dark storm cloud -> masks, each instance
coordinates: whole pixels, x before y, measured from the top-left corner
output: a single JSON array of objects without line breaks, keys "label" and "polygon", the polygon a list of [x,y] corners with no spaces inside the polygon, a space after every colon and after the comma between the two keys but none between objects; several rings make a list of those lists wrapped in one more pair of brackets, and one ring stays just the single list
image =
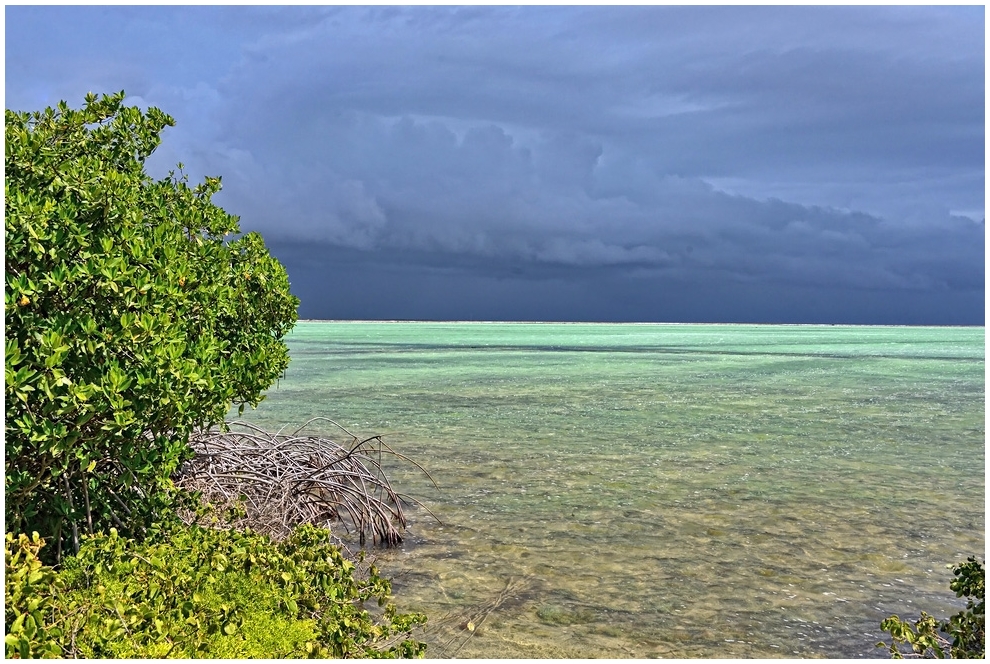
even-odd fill
[{"label": "dark storm cloud", "polygon": [[[7,8],[7,106],[32,108],[64,98],[77,104],[87,89],[127,89],[135,104],[159,106],[178,118],[151,165],[160,175],[181,160],[191,175],[223,174],[225,189],[216,199],[281,250],[296,288],[308,292],[310,316],[348,316],[351,309],[372,317],[539,317],[540,304],[584,318],[688,318],[741,320],[740,303],[770,320],[786,320],[811,301],[847,322],[906,322],[912,303],[928,306],[933,322],[982,322],[984,272],[984,45],[982,8],[590,7],[460,8],[13,8]],[[351,285],[357,310],[317,287],[349,256],[393,270]],[[650,304],[656,291],[683,293],[657,310]],[[421,295],[397,299],[384,293],[401,282]],[[966,312],[946,313],[947,302],[966,303]],[[422,313],[398,314],[416,300]]]}]

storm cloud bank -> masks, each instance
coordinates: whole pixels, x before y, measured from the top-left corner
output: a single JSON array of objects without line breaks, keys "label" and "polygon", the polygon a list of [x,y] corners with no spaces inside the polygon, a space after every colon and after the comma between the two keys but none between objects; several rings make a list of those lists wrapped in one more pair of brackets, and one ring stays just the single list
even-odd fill
[{"label": "storm cloud bank", "polygon": [[128,90],[132,104],[158,106],[178,119],[148,167],[161,176],[181,160],[193,179],[220,173],[225,186],[215,201],[241,217],[244,230],[259,230],[287,266],[305,318],[636,320],[984,324],[984,8],[766,8],[664,7],[596,8],[98,8],[8,7],[7,12],[7,107],[30,110],[65,99],[78,105],[86,91]]}]

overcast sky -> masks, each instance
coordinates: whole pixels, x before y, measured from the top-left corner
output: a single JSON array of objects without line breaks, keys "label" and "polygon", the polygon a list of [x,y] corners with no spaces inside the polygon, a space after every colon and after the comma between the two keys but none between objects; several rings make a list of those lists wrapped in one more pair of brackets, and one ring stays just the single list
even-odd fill
[{"label": "overcast sky", "polygon": [[157,106],[177,119],[148,167],[158,177],[182,161],[192,179],[221,174],[225,188],[214,201],[241,218],[242,230],[258,230],[286,266],[304,318],[983,324],[985,265],[984,7],[401,7],[6,7],[6,108],[35,111],[63,99],[79,107],[86,92],[126,91],[131,105]]}]

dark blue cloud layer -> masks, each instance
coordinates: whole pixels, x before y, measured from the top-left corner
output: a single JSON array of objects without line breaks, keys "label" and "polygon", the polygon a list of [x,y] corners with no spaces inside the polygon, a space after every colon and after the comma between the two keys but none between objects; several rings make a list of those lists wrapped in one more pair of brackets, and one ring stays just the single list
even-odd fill
[{"label": "dark blue cloud layer", "polygon": [[[786,321],[982,324],[985,274],[983,8],[591,7],[464,8],[8,7],[7,12],[7,106],[27,110],[65,99],[78,104],[86,91],[127,90],[134,104],[159,106],[178,118],[150,167],[161,175],[181,160],[191,175],[223,174],[225,189],[216,200],[241,217],[244,229],[261,230],[284,259],[308,317]],[[327,290],[344,264],[377,266],[339,291]]]}]

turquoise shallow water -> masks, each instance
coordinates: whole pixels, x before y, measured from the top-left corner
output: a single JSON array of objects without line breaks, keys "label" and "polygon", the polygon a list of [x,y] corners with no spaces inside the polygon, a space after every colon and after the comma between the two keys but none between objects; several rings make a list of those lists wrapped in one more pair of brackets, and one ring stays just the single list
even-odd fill
[{"label": "turquoise shallow water", "polygon": [[396,463],[392,481],[434,510],[442,524],[415,508],[403,549],[378,554],[401,608],[427,612],[430,657],[880,657],[878,623],[886,615],[954,612],[961,603],[950,594],[945,564],[985,551],[984,329],[812,326],[301,322],[289,338],[292,365],[261,407],[243,417],[271,429],[325,415],[361,434],[386,434],[385,441],[427,467],[441,488],[438,492],[416,468]]}]

